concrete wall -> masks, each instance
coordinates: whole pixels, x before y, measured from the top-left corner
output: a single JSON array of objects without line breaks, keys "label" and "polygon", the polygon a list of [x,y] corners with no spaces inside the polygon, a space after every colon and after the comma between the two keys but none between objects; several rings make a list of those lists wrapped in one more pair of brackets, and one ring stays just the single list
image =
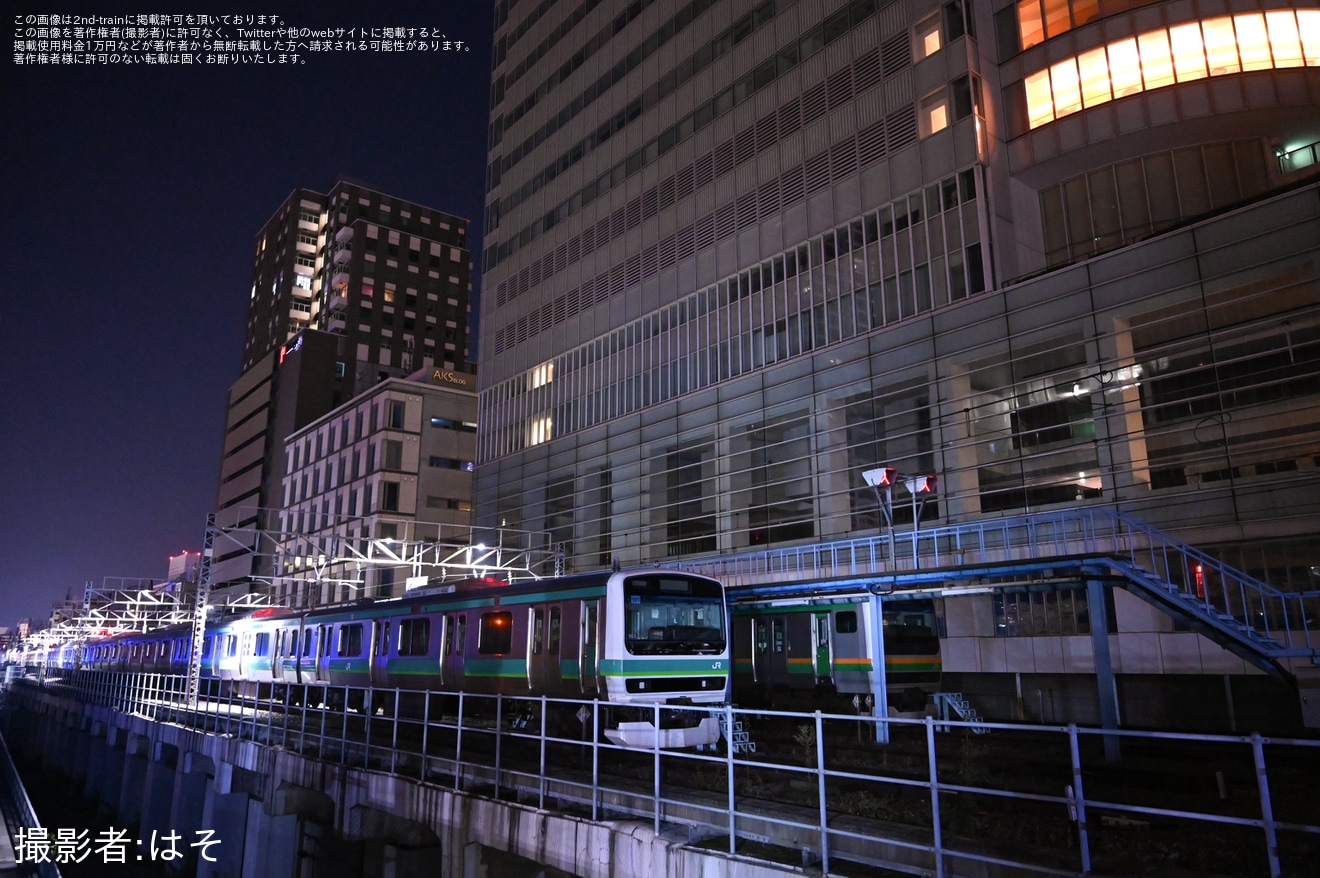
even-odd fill
[{"label": "concrete wall", "polygon": [[290,752],[89,707],[34,689],[11,693],[21,706],[5,713],[7,740],[44,770],[80,780],[84,795],[99,802],[137,839],[177,837],[173,845],[183,856],[164,862],[168,871],[208,878],[314,878],[450,876],[469,878],[538,872],[600,878],[621,874],[641,878],[712,876],[758,878],[799,873],[797,869],[743,860],[657,836],[650,826],[631,822],[596,822],[435,787],[385,773],[325,763]]}]

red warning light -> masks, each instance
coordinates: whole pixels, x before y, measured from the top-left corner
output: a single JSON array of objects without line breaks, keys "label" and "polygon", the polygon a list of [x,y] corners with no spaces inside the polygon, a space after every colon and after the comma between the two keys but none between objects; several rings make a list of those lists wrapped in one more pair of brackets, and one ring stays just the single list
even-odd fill
[{"label": "red warning light", "polygon": [[1204,599],[1205,595],[1205,583],[1203,566],[1197,563],[1194,568],[1196,594],[1198,598]]}]

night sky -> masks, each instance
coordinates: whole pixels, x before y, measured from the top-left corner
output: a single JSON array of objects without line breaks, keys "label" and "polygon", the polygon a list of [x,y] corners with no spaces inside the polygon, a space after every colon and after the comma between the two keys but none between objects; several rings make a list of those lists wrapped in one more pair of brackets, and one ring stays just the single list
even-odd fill
[{"label": "night sky", "polygon": [[[492,4],[474,1],[305,4],[279,0],[260,9],[303,27],[427,27],[470,45],[470,51],[419,54],[317,53],[298,66],[16,66],[10,37],[0,93],[3,109],[3,261],[8,279],[0,310],[0,437],[0,626],[48,618],[53,603],[82,596],[85,582],[114,585],[119,577],[165,579],[170,555],[200,548],[207,514],[214,505],[227,387],[238,378],[255,234],[295,187],[327,191],[342,174],[394,195],[469,218],[473,260],[480,254]],[[163,4],[163,10],[215,14],[234,11],[204,4]],[[116,3],[118,14],[159,11]]]}]

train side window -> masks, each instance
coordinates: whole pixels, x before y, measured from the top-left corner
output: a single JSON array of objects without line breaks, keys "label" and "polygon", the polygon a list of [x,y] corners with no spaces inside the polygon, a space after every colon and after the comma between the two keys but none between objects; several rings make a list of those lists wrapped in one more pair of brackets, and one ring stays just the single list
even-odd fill
[{"label": "train side window", "polygon": [[303,637],[302,655],[305,657],[310,657],[314,651],[312,650],[314,639],[314,629],[309,628],[304,630]]},{"label": "train side window", "polygon": [[257,634],[254,641],[253,656],[265,656],[268,654],[270,645],[270,632],[263,632]]},{"label": "train side window", "polygon": [[428,654],[430,641],[430,618],[411,618],[402,620],[399,627],[398,656],[423,656]]},{"label": "train side window", "polygon": [[480,619],[478,650],[479,654],[503,654],[509,652],[512,644],[512,614],[508,611],[484,613]]},{"label": "train side window", "polygon": [[319,655],[323,657],[327,656],[329,652],[329,626],[321,626],[321,631],[319,639]]},{"label": "train side window", "polygon": [[784,652],[785,640],[784,621],[781,619],[775,619],[772,623],[774,653],[780,653]]},{"label": "train side window", "polygon": [[454,631],[455,621],[452,615],[444,615],[443,632],[443,644],[442,649],[444,655],[452,655],[454,651]]},{"label": "train side window", "polygon": [[465,650],[466,634],[466,614],[458,615],[457,622],[457,630],[455,635],[456,641],[456,653],[460,655],[464,654]]},{"label": "train side window", "polygon": [[202,659],[205,660],[211,657],[213,645],[213,639],[210,635],[203,638]]},{"label": "train side window", "polygon": [[559,607],[554,607],[550,609],[549,623],[549,629],[548,652],[553,655],[558,654],[560,649],[561,623],[561,611]]},{"label": "train side window", "polygon": [[537,655],[542,654],[544,643],[544,622],[545,624],[544,611],[542,608],[534,608],[531,612],[532,639],[531,648],[532,654]]},{"label": "train side window", "polygon": [[835,614],[835,631],[840,634],[855,633],[857,630],[857,615],[855,611],[841,611]]},{"label": "train side window", "polygon": [[766,621],[762,619],[755,620],[755,634],[756,648],[758,652],[765,652],[769,646],[768,635],[768,627]]},{"label": "train side window", "polygon": [[355,657],[361,655],[363,643],[363,628],[362,623],[341,626],[339,631],[338,648],[338,655],[342,657]]},{"label": "train side window", "polygon": [[226,658],[235,658],[238,654],[238,635],[227,635],[226,652]]}]

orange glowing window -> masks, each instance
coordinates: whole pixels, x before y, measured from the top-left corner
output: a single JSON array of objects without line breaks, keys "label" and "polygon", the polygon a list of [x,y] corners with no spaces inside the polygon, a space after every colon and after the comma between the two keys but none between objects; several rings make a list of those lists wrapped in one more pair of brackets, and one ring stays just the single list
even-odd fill
[{"label": "orange glowing window", "polygon": [[1169,31],[1172,48],[1176,76],[1179,83],[1206,77],[1206,60],[1199,22],[1171,27]]},{"label": "orange glowing window", "polygon": [[1113,96],[1119,98],[1143,91],[1141,61],[1136,38],[1128,38],[1108,45],[1109,67],[1111,74]]},{"label": "orange glowing window", "polygon": [[1109,62],[1104,46],[1083,53],[1077,57],[1083,105],[1089,108],[1111,100]]},{"label": "orange glowing window", "polygon": [[1068,0],[1044,0],[1045,18],[1045,26],[1048,37],[1052,38],[1065,32],[1071,28],[1071,20]]},{"label": "orange glowing window", "polygon": [[1298,10],[1296,14],[1300,39],[1303,48],[1306,66],[1320,66],[1320,10]]},{"label": "orange glowing window", "polygon": [[1236,38],[1242,69],[1247,71],[1269,69],[1274,66],[1264,16],[1259,13],[1234,16],[1233,20],[1236,32]]},{"label": "orange glowing window", "polygon": [[1079,111],[1081,107],[1081,97],[1079,76],[1075,59],[1070,58],[1052,65],[1050,69],[1050,77],[1054,94],[1054,109],[1056,116],[1064,116]]},{"label": "orange glowing window", "polygon": [[[1209,19],[1129,37],[1054,63],[1048,68],[1027,75],[1024,80],[1029,127],[1034,128],[1058,118],[1132,94],[1178,83],[1240,72],[1294,66],[1320,66],[1320,9],[1291,11],[1281,10]],[[1018,4],[1019,15],[1041,8],[1028,3]],[[1058,7],[1046,4],[1046,29],[1051,35],[1049,14]]]},{"label": "orange glowing window", "polygon": [[1226,17],[1202,21],[1202,28],[1210,75],[1215,76],[1241,72],[1237,49],[1237,43],[1232,20]]},{"label": "orange glowing window", "polygon": [[1175,84],[1175,78],[1167,31],[1160,30],[1139,35],[1137,39],[1145,89],[1152,89]]},{"label": "orange glowing window", "polygon": [[1027,76],[1024,81],[1026,93],[1030,127],[1034,128],[1046,123],[1055,121],[1054,104],[1051,91],[1049,70],[1045,69]]},{"label": "orange glowing window", "polygon": [[1017,9],[1021,46],[1024,50],[1044,41],[1044,25],[1039,0],[1022,0],[1017,5]]},{"label": "orange glowing window", "polygon": [[1304,62],[1301,47],[1297,18],[1292,11],[1278,10],[1265,13],[1268,34],[1273,62],[1276,67],[1302,66]]}]

